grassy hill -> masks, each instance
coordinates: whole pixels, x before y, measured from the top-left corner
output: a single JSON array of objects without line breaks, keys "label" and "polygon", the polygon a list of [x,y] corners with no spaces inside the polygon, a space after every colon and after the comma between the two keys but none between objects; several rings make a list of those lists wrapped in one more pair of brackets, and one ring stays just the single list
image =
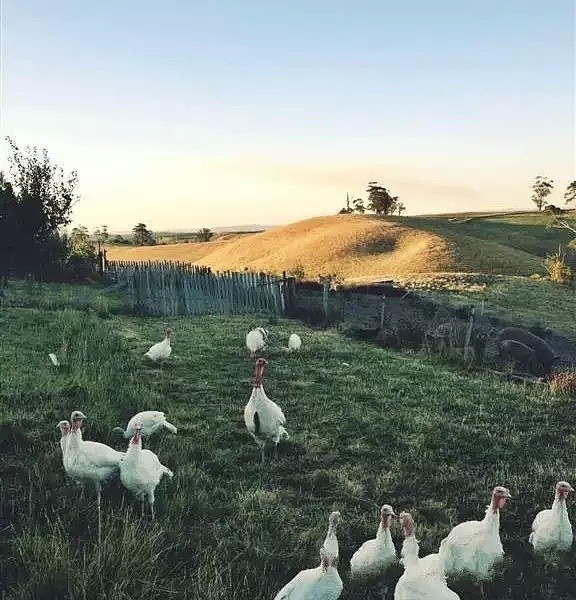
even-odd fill
[{"label": "grassy hill", "polygon": [[[251,392],[252,363],[243,345],[246,330],[262,323],[256,316],[167,319],[174,330],[174,352],[164,369],[147,364],[141,354],[162,335],[165,319],[139,318],[109,312],[118,308],[117,300],[80,286],[9,286],[9,305],[0,310],[0,362],[3,371],[0,392],[0,595],[7,600],[74,598],[268,600],[301,569],[316,566],[330,511],[341,510],[339,570],[345,585],[342,600],[383,600],[376,583],[358,584],[349,580],[349,558],[361,543],[375,534],[381,503],[414,512],[422,556],[434,551],[455,522],[482,517],[493,485],[507,485],[513,496],[500,521],[506,560],[493,582],[485,585],[485,600],[569,599],[574,591],[576,549],[557,559],[535,558],[526,542],[535,513],[551,504],[553,484],[561,478],[574,482],[576,408],[572,400],[551,397],[543,386],[523,387],[486,378],[474,378],[423,357],[398,354],[345,338],[334,331],[317,331],[284,319],[269,326],[273,334],[264,388],[284,409],[291,438],[280,445],[280,460],[260,468],[257,448],[245,430],[241,412]],[[157,491],[157,522],[140,518],[140,504],[115,481],[105,487],[103,495],[104,530],[102,545],[98,547],[94,492],[89,486],[85,499],[63,472],[56,423],[78,408],[88,416],[84,437],[125,448],[109,431],[142,409],[163,409],[178,427],[178,435],[160,435],[147,444],[175,474],[174,480],[163,481]],[[470,581],[450,579],[450,586],[465,600],[481,600],[480,589]],[[46,354],[59,348],[67,341],[68,368],[56,372]],[[303,339],[302,354],[286,355],[279,348],[296,329]],[[388,592],[384,600],[390,600],[402,568],[395,564],[387,575]],[[398,548],[402,539],[395,523],[392,534]]]},{"label": "grassy hill", "polygon": [[206,243],[148,247],[110,247],[108,255],[111,260],[179,260],[200,263],[219,270],[241,270],[245,268],[278,272],[295,270],[300,264],[308,277],[314,278],[320,273],[337,273],[345,279],[370,279],[398,275],[443,272],[479,272],[512,275],[530,275],[543,270],[542,259],[572,238],[571,233],[563,229],[546,227],[547,216],[535,213],[515,213],[510,215],[422,217],[377,217],[373,215],[340,215],[312,218],[256,234],[235,236]]}]

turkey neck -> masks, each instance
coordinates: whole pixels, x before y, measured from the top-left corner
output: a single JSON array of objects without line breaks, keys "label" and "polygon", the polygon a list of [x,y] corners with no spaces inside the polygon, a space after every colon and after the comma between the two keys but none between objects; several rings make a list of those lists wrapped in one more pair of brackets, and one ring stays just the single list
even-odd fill
[{"label": "turkey neck", "polygon": [[483,522],[489,530],[499,534],[500,520],[500,509],[496,507],[491,503],[486,512]]},{"label": "turkey neck", "polygon": [[392,539],[389,524],[390,526],[390,518],[392,517],[388,516],[382,517],[378,528],[376,538],[383,538],[387,541],[392,541]]},{"label": "turkey neck", "polygon": [[417,541],[413,533],[408,537],[406,537],[403,543],[402,552],[402,556],[403,562],[405,569],[417,563],[419,559],[418,555],[419,553],[419,546]]},{"label": "turkey neck", "polygon": [[333,523],[329,523],[327,535],[326,537],[332,539],[336,539],[337,526],[338,525]]},{"label": "turkey neck", "polygon": [[129,443],[124,462],[134,463],[139,459],[141,450],[142,450],[141,433],[137,431],[132,438]]},{"label": "turkey neck", "polygon": [[559,516],[560,520],[565,521],[569,521],[568,513],[565,498],[561,497],[559,493],[556,493],[554,501],[552,507],[552,511],[555,515]]},{"label": "turkey neck", "polygon": [[71,451],[76,451],[79,449],[81,440],[81,423],[78,425],[72,423],[70,434],[68,435],[67,454]]}]

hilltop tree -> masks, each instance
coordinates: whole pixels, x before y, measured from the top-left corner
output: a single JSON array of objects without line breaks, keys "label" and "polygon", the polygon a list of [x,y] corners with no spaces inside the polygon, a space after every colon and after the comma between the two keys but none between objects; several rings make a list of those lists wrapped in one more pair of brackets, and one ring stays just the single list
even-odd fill
[{"label": "hilltop tree", "polygon": [[356,212],[360,214],[364,214],[366,212],[366,208],[365,208],[363,199],[361,198],[356,198],[352,201],[354,209],[353,207],[354,212]]},{"label": "hilltop tree", "polygon": [[346,199],[346,206],[340,210],[338,214],[350,214],[354,211],[350,205],[350,198],[348,193],[347,192]]},{"label": "hilltop tree", "polygon": [[535,181],[532,187],[533,191],[531,198],[536,205],[539,211],[548,203],[546,199],[552,192],[553,188],[553,180],[539,175],[535,179]]},{"label": "hilltop tree", "polygon": [[66,175],[62,168],[52,163],[45,148],[40,151],[35,147],[26,146],[22,151],[11,138],[7,138],[12,154],[9,158],[11,182],[2,176],[0,186],[0,220],[3,224],[1,234],[4,265],[8,265],[16,274],[31,273],[40,276],[48,274],[51,268],[62,263],[66,255],[66,244],[61,229],[70,223],[72,206],[79,199],[75,192],[78,179],[75,170]]},{"label": "hilltop tree", "polygon": [[214,232],[213,232],[208,228],[203,228],[198,231],[196,238],[197,237],[198,241],[203,242],[208,242],[214,236]]},{"label": "hilltop tree", "polygon": [[576,200],[576,180],[574,180],[568,185],[566,190],[564,194],[564,199],[566,204],[569,204]]},{"label": "hilltop tree", "polygon": [[394,206],[398,201],[398,197],[393,197],[386,188],[375,181],[372,181],[368,183],[367,193],[368,191],[368,209],[379,215],[389,215]]},{"label": "hilltop tree", "polygon": [[399,216],[406,210],[406,208],[403,202],[399,201],[397,201],[396,204],[396,211]]},{"label": "hilltop tree", "polygon": [[133,236],[135,244],[139,246],[150,245],[154,245],[155,243],[152,232],[148,230],[146,225],[143,223],[138,223],[133,229]]}]

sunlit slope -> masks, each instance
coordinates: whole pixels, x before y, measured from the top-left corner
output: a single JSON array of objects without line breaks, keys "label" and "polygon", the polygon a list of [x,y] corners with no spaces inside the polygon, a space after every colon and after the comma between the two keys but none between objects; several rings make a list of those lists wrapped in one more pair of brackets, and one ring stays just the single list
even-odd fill
[{"label": "sunlit slope", "polygon": [[335,215],[309,219],[260,233],[207,242],[149,247],[110,247],[108,257],[112,260],[179,260],[207,265],[218,270],[241,270],[245,268],[278,272],[292,270],[300,265],[310,278],[322,273],[337,273],[345,278],[374,277],[415,273],[450,272],[479,272],[526,275],[542,271],[542,258],[570,239],[569,232],[561,229],[549,229],[539,220],[531,224],[530,217],[511,222],[498,218],[480,218],[460,220],[429,217],[382,218],[371,215]]}]

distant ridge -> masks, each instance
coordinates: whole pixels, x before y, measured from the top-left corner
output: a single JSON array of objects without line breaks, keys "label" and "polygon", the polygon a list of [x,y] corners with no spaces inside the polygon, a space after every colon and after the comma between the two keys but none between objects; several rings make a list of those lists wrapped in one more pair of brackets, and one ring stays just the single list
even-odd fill
[{"label": "distant ridge", "polygon": [[[243,225],[239,225],[220,227],[207,227],[215,233],[248,233],[264,231],[280,226],[276,225],[268,225],[247,224]],[[165,229],[158,229],[150,228],[155,235],[168,235],[172,233],[194,233],[205,226],[200,227],[173,228]],[[108,232],[111,235],[132,235],[132,230],[116,230]]]}]

